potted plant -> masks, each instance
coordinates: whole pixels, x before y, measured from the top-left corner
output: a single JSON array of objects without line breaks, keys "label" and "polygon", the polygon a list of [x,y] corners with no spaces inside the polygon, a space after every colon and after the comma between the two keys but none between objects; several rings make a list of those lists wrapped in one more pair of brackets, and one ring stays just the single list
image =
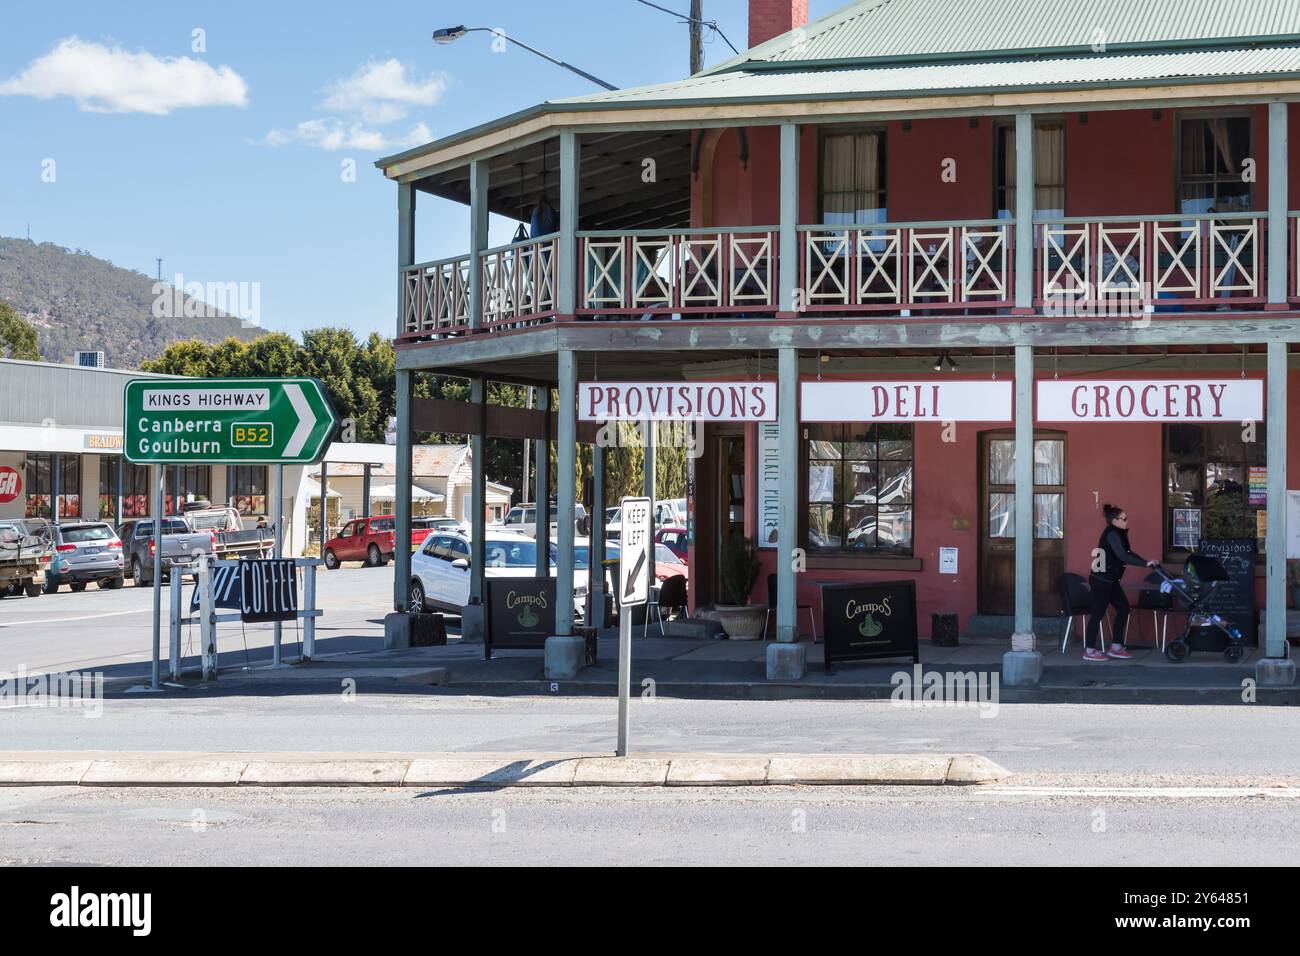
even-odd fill
[{"label": "potted plant", "polygon": [[721,557],[720,578],[723,602],[715,607],[717,619],[728,637],[735,640],[757,640],[762,636],[767,619],[767,609],[760,605],[750,605],[749,599],[761,569],[754,543],[743,535],[737,533],[731,535],[724,544]]},{"label": "potted plant", "polygon": [[1300,609],[1300,560],[1294,559],[1286,561],[1286,566],[1287,582],[1291,598],[1291,604],[1293,608]]}]

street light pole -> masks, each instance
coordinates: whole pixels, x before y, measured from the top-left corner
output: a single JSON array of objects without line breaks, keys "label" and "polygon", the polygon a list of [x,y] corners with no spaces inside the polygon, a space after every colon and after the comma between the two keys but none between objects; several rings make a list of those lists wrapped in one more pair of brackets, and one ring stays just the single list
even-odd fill
[{"label": "street light pole", "polygon": [[618,87],[608,83],[568,63],[551,56],[542,51],[512,37],[497,28],[488,28],[484,27],[470,28],[462,25],[435,30],[432,37],[435,42],[441,45],[449,44],[471,32],[488,32],[520,47],[544,59],[553,64],[570,71],[610,91],[617,91]]}]

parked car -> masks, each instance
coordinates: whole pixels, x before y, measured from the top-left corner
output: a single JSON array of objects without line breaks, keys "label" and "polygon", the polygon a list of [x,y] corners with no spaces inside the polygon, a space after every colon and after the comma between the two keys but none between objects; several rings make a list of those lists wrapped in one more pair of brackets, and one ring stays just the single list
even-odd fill
[{"label": "parked car", "polygon": [[244,557],[263,558],[271,556],[274,552],[275,542],[274,532],[268,527],[247,529],[243,528],[243,519],[233,507],[208,507],[186,508],[184,518],[194,532],[211,531],[215,536],[214,552],[217,558],[226,560]]},{"label": "parked car", "polygon": [[668,548],[681,563],[685,564],[688,556],[688,532],[686,527],[672,525],[659,528],[655,536],[656,543],[661,544]]},{"label": "parked car", "polygon": [[[501,527],[505,530],[519,531],[531,537],[536,535],[536,507],[531,502],[511,507]],[[588,516],[584,504],[575,503],[575,533],[580,535],[586,533]],[[556,506],[553,501],[550,506],[550,534],[553,539],[557,535],[558,526],[555,520]]]},{"label": "parked car", "polygon": [[0,521],[0,597],[24,594],[29,597],[36,597],[42,594],[47,570],[53,554],[53,535],[51,523],[44,519],[11,519]]},{"label": "parked car", "polygon": [[[185,520],[178,517],[162,518],[162,572],[164,583],[168,580],[173,566],[191,564],[197,554],[215,554],[216,536],[214,532],[193,532]],[[118,527],[117,534],[122,543],[128,573],[137,587],[152,586],[155,559],[154,522],[153,517],[129,520]]]},{"label": "parked car", "polygon": [[454,531],[460,529],[460,523],[453,518],[445,517],[412,517],[411,548],[417,551],[429,535],[438,531]]},{"label": "parked car", "polygon": [[689,580],[689,566],[664,544],[655,544],[655,577],[659,583],[673,576],[680,575]]},{"label": "parked car", "polygon": [[[326,569],[336,569],[345,561],[362,561],[369,567],[381,566],[394,557],[396,546],[395,531],[396,523],[393,514],[355,519],[346,523],[337,536],[327,541],[322,552]],[[412,537],[414,542],[415,533],[413,528]]]},{"label": "parked car", "polygon": [[65,582],[75,592],[84,591],[89,582],[95,581],[100,589],[117,589],[123,587],[125,562],[123,544],[111,526],[103,522],[62,523],[53,527],[54,550],[45,579],[44,591],[48,594],[56,593]]},{"label": "parked car", "polygon": [[[462,531],[431,534],[421,549],[412,557],[409,607],[412,612],[437,608],[459,613],[470,599],[470,536]],[[515,531],[487,530],[484,540],[487,577],[527,576],[535,570],[537,556],[535,540]],[[580,619],[587,592],[588,577],[586,570],[579,568],[574,571],[574,592],[575,620]],[[555,546],[551,543],[549,564],[552,577],[557,571]]]}]

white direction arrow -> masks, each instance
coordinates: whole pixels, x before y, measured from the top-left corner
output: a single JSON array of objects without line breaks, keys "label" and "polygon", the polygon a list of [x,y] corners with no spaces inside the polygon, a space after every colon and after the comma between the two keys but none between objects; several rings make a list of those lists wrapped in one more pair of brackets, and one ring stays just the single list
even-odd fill
[{"label": "white direction arrow", "polygon": [[317,418],[304,394],[299,384],[292,383],[284,385],[284,390],[299,419],[298,423],[282,453],[284,457],[294,457],[301,453],[317,422]]}]

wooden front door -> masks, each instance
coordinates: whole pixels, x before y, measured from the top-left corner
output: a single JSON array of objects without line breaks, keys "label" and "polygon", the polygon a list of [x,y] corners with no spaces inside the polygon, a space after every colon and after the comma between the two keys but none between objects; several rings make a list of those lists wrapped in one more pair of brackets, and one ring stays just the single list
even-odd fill
[{"label": "wooden front door", "polygon": [[[980,441],[980,522],[978,611],[983,614],[1007,615],[1014,614],[1015,564],[1014,513],[1015,501],[1014,473],[1015,459],[1015,439],[1013,431],[983,432]],[[1034,546],[1033,557],[1034,615],[1051,615],[1060,610],[1055,581],[1065,571],[1066,465],[1066,435],[1062,432],[1041,431],[1035,432],[1034,493]]]}]

